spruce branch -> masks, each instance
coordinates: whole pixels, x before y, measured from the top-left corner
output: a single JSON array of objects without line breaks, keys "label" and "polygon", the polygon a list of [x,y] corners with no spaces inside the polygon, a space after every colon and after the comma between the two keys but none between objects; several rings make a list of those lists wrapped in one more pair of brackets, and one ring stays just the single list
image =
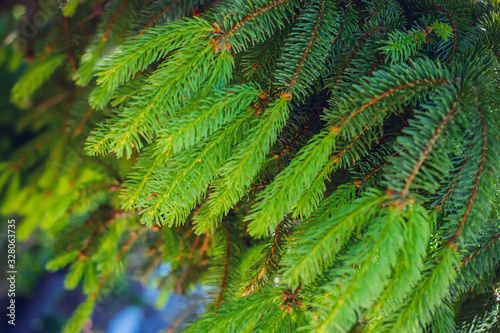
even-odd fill
[{"label": "spruce branch", "polygon": [[445,114],[441,122],[437,126],[424,149],[421,153],[416,163],[410,173],[400,194],[404,198],[409,192],[411,185],[425,161],[428,157],[434,146],[437,142],[444,129],[457,110],[459,99],[457,99],[449,106],[449,110]]},{"label": "spruce branch", "polygon": [[479,104],[478,110],[481,115],[481,126],[482,130],[481,134],[482,138],[481,143],[481,155],[479,164],[477,172],[474,181],[474,186],[472,190],[471,194],[467,201],[467,207],[459,224],[452,238],[448,241],[447,246],[453,247],[458,239],[463,228],[469,216],[473,206],[479,187],[482,176],[484,169],[486,158],[486,153],[488,140],[488,136],[485,117],[483,108]]},{"label": "spruce branch", "polygon": [[222,301],[223,296],[227,283],[228,272],[231,256],[230,258],[231,253],[230,234],[229,229],[226,225],[225,229],[226,237],[226,248],[225,259],[223,275],[221,285],[219,290],[219,294],[216,305],[216,308],[219,308]]}]

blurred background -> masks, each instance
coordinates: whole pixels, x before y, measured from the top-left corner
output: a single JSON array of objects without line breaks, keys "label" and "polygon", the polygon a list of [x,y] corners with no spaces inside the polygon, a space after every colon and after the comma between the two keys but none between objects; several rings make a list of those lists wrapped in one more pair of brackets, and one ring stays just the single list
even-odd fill
[{"label": "blurred background", "polygon": [[[132,162],[89,158],[83,150],[86,135],[109,111],[93,114],[86,103],[86,90],[76,86],[67,74],[74,65],[70,60],[56,71],[49,82],[44,82],[33,97],[13,104],[10,91],[27,69],[43,65],[44,54],[48,55],[64,46],[65,41],[60,14],[62,3],[56,0],[38,1],[16,1],[2,0],[0,4],[0,207],[0,266],[2,270],[0,284],[1,332],[18,333],[33,332],[58,333],[75,310],[87,297],[78,281],[72,290],[67,290],[66,274],[74,267],[49,272],[45,269],[48,262],[57,256],[59,246],[71,247],[74,237],[67,226],[83,225],[105,210],[117,212],[120,206],[115,194],[121,180],[121,173],[129,168]],[[171,268],[168,254],[145,262],[143,257],[155,242],[163,238],[147,231],[145,236],[133,244],[123,273],[101,293],[90,320],[86,324],[83,332],[134,333],[143,332],[177,332],[200,313],[207,302],[206,291],[180,267]],[[16,219],[16,326],[8,325],[5,310],[8,305],[6,274],[7,270],[7,219]],[[82,53],[93,33],[100,14],[107,1],[90,1],[92,10],[77,14],[71,24],[71,30],[80,32],[68,38],[75,53]],[[123,229],[139,230],[142,226],[132,217],[121,224]],[[186,277],[182,284],[172,285],[167,278],[173,275]],[[113,239],[114,256],[119,248],[114,245],[125,243],[126,237]],[[84,243],[93,237],[84,232],[76,241]],[[107,187],[105,193],[89,189]],[[95,253],[104,251],[96,245]],[[110,228],[110,233],[117,231]]]}]

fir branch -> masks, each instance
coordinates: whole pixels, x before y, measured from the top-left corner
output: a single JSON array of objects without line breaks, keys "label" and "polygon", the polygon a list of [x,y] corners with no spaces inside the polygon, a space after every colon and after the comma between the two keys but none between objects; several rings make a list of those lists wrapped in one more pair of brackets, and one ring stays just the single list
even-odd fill
[{"label": "fir branch", "polygon": [[478,109],[481,116],[482,135],[481,148],[481,155],[479,164],[477,172],[475,177],[474,184],[471,194],[467,202],[467,207],[459,224],[452,238],[448,241],[447,246],[454,247],[467,220],[472,209],[479,187],[482,176],[484,169],[486,158],[486,152],[487,148],[488,136],[485,117],[483,108],[479,104]]},{"label": "fir branch", "polygon": [[197,18],[187,21],[177,21],[166,25],[162,27],[151,28],[146,30],[134,40],[130,40],[125,42],[119,47],[119,51],[106,58],[98,65],[97,82],[101,87],[100,89],[105,89],[112,92],[120,85],[126,82],[138,71],[143,70],[150,64],[178,48],[198,40],[205,34],[211,33],[214,29],[207,21]]},{"label": "fir branch", "polygon": [[11,94],[11,99],[13,103],[20,105],[27,99],[31,97],[34,93],[44,82],[50,78],[53,74],[63,63],[66,57],[65,53],[57,55],[51,55],[33,64],[22,76],[16,83],[12,89]]},{"label": "fir branch", "polygon": [[89,108],[84,116],[78,125],[73,132],[74,136],[77,136],[82,132],[83,128],[88,120],[92,114],[94,110],[93,108]]},{"label": "fir branch", "polygon": [[97,228],[96,227],[88,239],[87,238],[80,250],[79,259],[82,260],[88,258],[88,251],[96,237],[100,234],[103,228],[107,225],[111,223],[115,220],[115,216],[111,218],[106,220],[100,223],[98,223]]},{"label": "fir branch", "polygon": [[62,21],[63,19],[63,24],[65,35],[66,42],[67,46],[67,50],[66,55],[68,59],[69,59],[74,72],[76,72],[77,69],[76,62],[71,45],[71,40],[69,26],[69,20],[67,16],[63,16]]},{"label": "fir branch", "polygon": [[[464,170],[464,168],[469,161],[470,156],[468,155],[462,162],[461,166],[454,179],[449,185],[446,191],[446,193],[442,200],[441,200],[439,209],[443,209],[445,206],[451,194],[454,187],[457,183],[459,180]],[[471,145],[471,150],[473,149],[474,143],[474,141]]]},{"label": "fir branch", "polygon": [[444,129],[457,110],[459,98],[450,105],[448,111],[444,116],[442,120],[438,125],[429,139],[427,144],[424,149],[421,153],[419,158],[410,173],[400,194],[401,197],[406,197],[408,194],[413,181],[417,175],[419,171],[443,132]]},{"label": "fir branch", "polygon": [[199,306],[201,302],[205,300],[209,296],[205,295],[204,295],[200,297],[184,311],[182,315],[178,317],[176,321],[170,326],[165,330],[165,333],[174,333],[179,325]]},{"label": "fir branch", "polygon": [[307,57],[315,40],[323,15],[324,11],[325,1],[322,1],[318,11],[318,13],[316,21],[310,37],[305,48],[304,48],[302,56],[298,63],[297,67],[293,76],[287,88],[289,92],[293,91],[295,84],[304,64],[305,60]]},{"label": "fir branch", "polygon": [[420,280],[415,287],[411,297],[406,298],[406,302],[391,316],[391,320],[384,323],[380,329],[384,331],[401,332],[421,330],[424,325],[429,321],[442,301],[450,292],[449,287],[456,278],[457,274],[454,268],[459,265],[459,259],[458,252],[445,246],[439,253],[439,263],[428,262]]},{"label": "fir branch", "polygon": [[373,32],[374,31],[369,31],[361,36],[356,43],[349,53],[347,55],[343,63],[343,65],[336,80],[334,84],[334,86],[338,86],[338,85],[344,74],[348,66],[351,62],[355,53],[356,53],[366,40]]},{"label": "fir branch", "polygon": [[[436,85],[443,84],[450,84],[449,80],[445,79],[426,79],[422,80],[412,81],[406,83],[399,86],[394,87],[386,91],[385,92],[374,97],[359,107],[352,113],[350,114],[348,118],[341,122],[340,125],[348,122],[362,111],[381,100],[401,90],[414,86]],[[331,125],[333,130],[340,124]]]},{"label": "fir branch", "polygon": [[[325,310],[319,312],[318,323],[313,325],[315,332],[329,332],[336,327],[340,331],[347,331],[357,321],[357,314],[362,307],[368,306],[384,291],[385,283],[390,277],[391,267],[396,266],[399,252],[408,258],[413,257],[414,247],[411,240],[405,244],[404,240],[407,229],[403,228],[406,218],[413,218],[412,222],[413,233],[410,238],[414,238],[415,232],[423,228],[422,232],[429,235],[425,217],[414,213],[418,210],[420,214],[425,213],[424,209],[416,207],[414,212],[412,208],[403,214],[396,209],[381,212],[381,214],[367,232],[371,236],[367,243],[361,243],[351,249],[354,255],[352,259],[347,253],[346,266],[354,264],[357,268],[342,283],[328,284],[323,287],[328,296],[319,296],[316,302],[320,304],[325,298],[325,305],[319,306]],[[426,242],[423,236],[418,242],[419,256],[425,255]],[[346,269],[340,269],[341,274]]]},{"label": "fir branch", "polygon": [[275,159],[279,158],[286,154],[294,145],[309,129],[313,123],[319,116],[321,112],[326,105],[326,100],[324,100],[321,104],[315,111],[312,115],[309,120],[302,129],[285,147],[281,149],[281,150],[278,154],[274,156]]},{"label": "fir branch", "polygon": [[[321,77],[326,75],[326,70],[322,67],[330,51],[330,45],[336,30],[336,26],[327,23],[335,18],[338,14],[332,4],[328,2],[318,0],[314,0],[304,11],[299,17],[298,22],[294,27],[288,38],[278,61],[277,68],[275,76],[277,81],[277,89],[291,99],[302,101],[313,91],[313,83]],[[300,48],[296,46],[300,44]]]},{"label": "fir branch", "polygon": [[[124,254],[128,251],[134,242],[144,233],[149,229],[146,228],[142,228],[137,231],[130,232],[130,236],[124,244],[120,248],[114,260],[115,262],[119,262]],[[97,287],[92,294],[90,294],[88,298],[92,300],[96,299],[99,293],[109,277],[112,272],[111,267],[102,275],[98,282]]]},{"label": "fir branch", "polygon": [[157,14],[147,22],[139,33],[139,35],[142,35],[148,27],[152,26],[155,22],[163,16],[171,7],[181,3],[182,0],[177,0],[177,2],[175,4],[167,6],[160,12]]},{"label": "fir branch", "polygon": [[378,205],[386,199],[377,192],[368,193],[368,195],[353,202],[347,205],[342,205],[344,200],[348,202],[350,198],[344,198],[346,188],[338,191],[333,202],[333,207],[336,207],[329,219],[321,220],[317,221],[314,216],[305,223],[304,227],[297,231],[296,243],[292,246],[290,250],[283,259],[284,270],[282,275],[290,285],[294,285],[298,283],[300,279],[304,285],[311,283],[321,272],[332,264],[336,260],[336,256],[347,242],[350,238],[354,230],[361,228],[368,220],[376,215],[378,210]]},{"label": "fir branch", "polygon": [[268,254],[265,261],[257,275],[255,276],[242,294],[242,296],[247,296],[258,290],[258,288],[265,274],[268,274],[269,270],[275,267],[275,262],[278,258],[282,240],[285,235],[286,237],[287,226],[288,222],[284,219],[276,228],[274,232],[273,240],[270,246]]},{"label": "fir branch", "polygon": [[[348,11],[346,10],[344,11],[344,15],[342,21],[342,22],[336,35],[332,41],[330,47],[333,47],[341,35],[344,30],[345,25],[347,21],[347,17]],[[347,5],[344,6],[347,7]]]},{"label": "fir branch", "polygon": [[195,219],[198,233],[204,232],[211,233],[222,217],[227,214],[232,207],[237,203],[246,192],[260,168],[272,144],[276,141],[278,133],[284,125],[289,111],[288,101],[285,96],[272,102],[262,116],[262,118],[255,121],[255,125],[249,132],[249,137],[241,143],[230,160],[224,166],[220,171],[221,177],[214,183],[214,191],[210,194],[208,202],[205,207]]},{"label": "fir branch", "polygon": [[101,38],[101,39],[104,43],[107,39],[109,34],[113,27],[121,12],[125,7],[127,5],[127,1],[129,0],[122,0],[121,4],[120,5],[117,9],[115,13],[110,21],[107,26]]},{"label": "fir branch", "polygon": [[[210,183],[215,177],[219,169],[226,161],[232,152],[231,145],[243,140],[243,134],[255,110],[250,108],[231,123],[217,131],[214,136],[208,138],[202,143],[182,152],[176,156],[177,162],[175,166],[177,171],[165,174],[160,171],[159,179],[149,184],[152,191],[161,194],[151,201],[139,197],[139,202],[134,205],[140,209],[146,208],[143,221],[150,222],[156,219],[159,223],[160,212],[164,214],[164,218],[169,225],[182,223],[197,203],[199,199],[206,191]],[[203,212],[195,216],[197,233],[205,232],[206,222],[201,222],[205,217]],[[143,183],[143,179],[139,177],[138,179]]]},{"label": "fir branch", "polygon": [[463,267],[473,260],[477,257],[481,255],[482,252],[488,248],[493,244],[499,240],[500,240],[500,233],[498,233],[495,235],[485,243],[483,244],[479,247],[471,254],[470,255],[463,258],[460,267]]},{"label": "fir branch", "polygon": [[216,305],[216,308],[219,308],[222,301],[223,296],[227,283],[228,271],[231,258],[230,256],[231,252],[230,234],[228,226],[226,224],[225,228],[226,238],[226,249],[223,274],[221,285],[219,290],[219,294]]},{"label": "fir branch", "polygon": [[242,27],[249,21],[254,19],[260,15],[270,10],[275,7],[286,3],[292,0],[279,0],[269,3],[258,9],[253,11],[234,24],[231,28],[221,34],[219,38],[224,39],[233,35],[238,29]]},{"label": "fir branch", "polygon": [[142,275],[139,280],[145,285],[148,278],[151,274],[153,272],[154,268],[158,266],[167,254],[167,252],[163,252],[156,256],[152,262],[149,265],[145,271]]},{"label": "fir branch", "polygon": [[455,53],[457,41],[457,31],[454,19],[450,12],[440,4],[437,4],[431,9],[437,12],[441,12],[445,14],[448,18],[451,24],[453,31],[453,39],[452,50],[450,58],[448,62],[450,63],[454,60],[453,59]]},{"label": "fir branch", "polygon": [[[459,0],[429,0],[415,1],[244,0],[207,2],[203,0],[62,0],[62,16],[44,24],[37,36],[28,40],[25,60],[34,59],[12,90],[12,101],[31,112],[11,127],[32,133],[29,142],[13,152],[11,162],[0,163],[1,214],[7,216],[16,212],[26,217],[18,232],[24,239],[37,227],[40,235],[60,233],[53,247],[56,256],[45,265],[48,271],[70,266],[64,285],[74,289],[81,281],[87,300],[79,306],[63,331],[67,333],[80,331],[108,286],[137,262],[122,259],[147,228],[135,226],[128,217],[136,216],[159,234],[143,239],[142,281],[150,280],[162,290],[160,303],[172,292],[189,294],[190,286],[200,283],[209,287],[211,303],[185,332],[346,332],[350,331],[385,332],[453,331],[456,321],[460,330],[491,327],[496,312],[486,308],[465,319],[456,315],[464,300],[494,285],[498,276],[499,245],[500,111],[498,63],[500,22],[498,8],[478,1],[463,5]],[[12,55],[13,40],[23,32],[14,31],[5,38],[3,57],[10,71],[20,58]],[[101,156],[86,159],[77,146],[95,121],[101,122],[88,138],[87,153]],[[169,275],[151,274],[162,261],[172,263]],[[91,91],[63,84],[69,79],[82,86],[93,82]],[[178,329],[188,316],[181,313],[170,330]],[[27,18],[33,20],[41,8],[28,7]],[[77,8],[83,20],[73,22]],[[77,48],[73,41],[90,42]]]}]

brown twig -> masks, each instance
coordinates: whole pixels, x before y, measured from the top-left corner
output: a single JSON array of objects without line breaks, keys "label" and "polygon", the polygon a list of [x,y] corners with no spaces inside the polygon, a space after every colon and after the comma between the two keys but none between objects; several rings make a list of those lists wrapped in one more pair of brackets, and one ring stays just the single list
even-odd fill
[{"label": "brown twig", "polygon": [[343,20],[338,32],[331,43],[330,47],[332,48],[335,44],[338,39],[341,35],[344,29],[347,19],[347,8],[345,8],[345,10]]},{"label": "brown twig", "polygon": [[114,216],[110,218],[101,223],[98,224],[96,228],[87,239],[80,250],[79,259],[82,260],[88,258],[88,253],[87,253],[94,240],[99,234],[104,227],[109,224],[115,220]]},{"label": "brown twig", "polygon": [[78,26],[82,25],[86,23],[93,18],[97,16],[101,15],[104,10],[104,5],[110,0],[101,0],[100,2],[92,6],[92,12],[88,15],[79,21],[77,23]]},{"label": "brown twig", "polygon": [[[129,234],[131,235],[129,239],[122,245],[116,257],[115,258],[115,262],[119,261],[123,255],[130,247],[139,237],[141,235],[148,230],[146,229],[148,228],[142,228],[137,231],[133,231]],[[107,272],[101,277],[98,283],[96,290],[90,295],[89,294],[89,299],[95,299],[110,275],[112,270],[110,267]]]},{"label": "brown twig", "polygon": [[[162,11],[153,17],[143,28],[139,33],[139,34],[143,34],[146,30],[147,28],[153,24],[167,12],[172,6],[173,5],[168,5],[170,6],[165,7]],[[182,2],[182,0],[178,0],[174,5],[176,5]]]},{"label": "brown twig", "polygon": [[383,93],[376,96],[356,109],[347,119],[344,119],[337,123],[332,126],[332,130],[353,118],[357,115],[362,111],[381,100],[388,96],[392,95],[394,93],[407,88],[414,86],[433,84],[440,84],[451,83],[446,79],[425,79],[421,80],[412,81],[392,88],[388,90]]},{"label": "brown twig", "polygon": [[301,58],[296,69],[295,73],[290,82],[290,83],[287,88],[288,91],[292,91],[295,85],[303,66],[309,52],[315,40],[324,11],[324,5],[325,5],[324,1],[323,1],[319,10],[318,16],[316,20],[315,25],[310,38],[308,42]]},{"label": "brown twig", "polygon": [[145,284],[146,281],[149,276],[152,272],[155,267],[160,263],[167,253],[165,251],[164,253],[160,253],[151,263],[146,270],[144,274],[140,277],[141,282]]},{"label": "brown twig", "polygon": [[110,32],[119,16],[119,15],[121,12],[125,7],[127,3],[127,0],[123,0],[121,4],[115,13],[108,25],[101,39],[102,41],[106,41]]},{"label": "brown twig", "polygon": [[462,260],[461,267],[463,267],[469,262],[475,258],[478,254],[500,239],[500,233],[499,233],[496,235],[486,243],[477,249],[470,255],[466,257]]},{"label": "brown twig", "polygon": [[280,0],[273,2],[269,3],[262,7],[258,9],[253,11],[235,24],[228,30],[227,31],[222,33],[221,38],[222,40],[226,37],[230,36],[238,29],[243,26],[249,21],[277,6],[285,3],[291,0]]},{"label": "brown twig", "polygon": [[182,284],[185,280],[193,268],[196,262],[196,261],[191,263],[179,279],[178,279],[174,289],[180,294],[183,294],[182,285]]},{"label": "brown twig", "polygon": [[455,243],[459,236],[469,216],[473,206],[479,187],[483,172],[486,159],[487,141],[487,127],[484,112],[481,106],[479,106],[478,109],[481,115],[482,134],[481,153],[481,157],[477,172],[475,178],[474,186],[471,194],[468,200],[467,206],[463,216],[454,234],[447,244],[448,247],[455,247],[454,243]]},{"label": "brown twig", "polygon": [[158,247],[161,245],[164,239],[163,236],[159,236],[155,243],[152,246],[144,255],[144,257],[148,257],[152,255],[158,251]]},{"label": "brown twig", "polygon": [[278,251],[279,247],[279,241],[282,234],[285,223],[285,221],[281,221],[283,222],[279,223],[275,230],[274,235],[273,241],[270,248],[269,253],[260,271],[246,288],[246,289],[242,294],[242,296],[247,296],[251,294],[256,291],[259,283],[275,257]]},{"label": "brown twig", "polygon": [[226,235],[226,249],[225,260],[223,276],[218,298],[216,305],[216,308],[219,308],[222,301],[223,296],[227,283],[228,272],[229,268],[230,259],[230,235],[229,228],[226,223],[225,227]]},{"label": "brown twig", "polygon": [[[467,164],[469,160],[469,156],[467,156],[462,163],[461,167],[459,171],[455,177],[454,181],[450,184],[446,193],[446,194],[441,202],[439,209],[443,208],[450,195],[453,188],[458,181],[460,176],[462,173],[466,164]],[[474,146],[474,141],[471,145],[471,150],[472,150]]]},{"label": "brown twig", "polygon": [[20,167],[29,156],[32,156],[33,153],[44,146],[44,145],[56,135],[60,134],[62,132],[58,130],[57,130],[42,138],[34,144],[21,155],[16,161],[12,162],[11,166],[10,166],[13,171],[18,171]]},{"label": "brown twig", "polygon": [[193,243],[193,245],[192,245],[188,255],[188,258],[191,258],[192,257],[195,250],[198,245],[200,239],[200,235],[196,235],[196,237]]},{"label": "brown twig", "polygon": [[445,115],[442,121],[438,125],[430,139],[427,145],[420,155],[415,165],[411,171],[407,180],[400,194],[401,197],[405,197],[409,192],[411,186],[418,173],[431,152],[449,121],[454,115],[457,109],[458,100],[452,104],[449,110]]},{"label": "brown twig", "polygon": [[82,119],[77,127],[74,132],[74,135],[77,136],[80,134],[86,122],[87,122],[94,110],[93,108],[89,108],[85,115]]},{"label": "brown twig", "polygon": [[[385,167],[391,162],[387,161],[382,164],[367,174],[357,179],[353,182],[357,187],[359,187],[370,178]],[[394,156],[398,155],[400,152],[398,151],[390,155],[391,157]]]},{"label": "brown twig", "polygon": [[66,56],[70,61],[73,71],[75,73],[77,69],[76,62],[71,45],[71,40],[69,26],[69,22],[68,17],[64,16],[63,17],[63,23],[67,48]]},{"label": "brown twig", "polygon": [[296,136],[281,150],[279,154],[275,155],[275,159],[281,157],[286,154],[301,137],[305,134],[316,119],[319,115],[323,109],[326,103],[325,99],[321,104],[315,111],[308,122]]},{"label": "brown twig", "polygon": [[165,333],[173,333],[176,329],[185,319],[189,314],[193,312],[204,299],[208,297],[208,295],[204,295],[199,298],[185,311],[184,311],[182,315],[178,317],[178,319],[167,329],[166,329]]}]

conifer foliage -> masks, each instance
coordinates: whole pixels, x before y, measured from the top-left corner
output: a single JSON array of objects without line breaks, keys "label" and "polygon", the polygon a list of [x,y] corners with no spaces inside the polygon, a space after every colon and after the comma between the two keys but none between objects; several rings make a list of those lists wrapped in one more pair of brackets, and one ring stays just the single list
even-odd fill
[{"label": "conifer foliage", "polygon": [[[7,185],[6,200],[19,203],[22,197],[33,197],[25,207],[8,206],[26,215],[21,233],[26,237],[37,227],[52,235],[54,256],[46,268],[54,271],[69,265],[65,286],[74,289],[81,281],[88,299],[75,311],[64,332],[79,332],[101,297],[119,276],[129,272],[127,256],[137,242],[144,265],[133,273],[161,290],[165,299],[172,291],[183,292],[195,283],[210,286],[205,313],[187,327],[185,332],[424,332],[449,332],[500,327],[500,275],[499,169],[500,154],[500,5],[499,1],[419,0],[267,0],[183,1],[85,0],[66,2],[35,46],[35,58],[12,91],[12,101],[24,107],[43,102],[42,90],[57,95],[64,88],[72,94],[62,106],[28,117],[27,123],[44,130],[11,161],[2,165],[1,181]],[[85,141],[84,148],[68,163],[68,148]],[[170,263],[172,269],[165,277],[153,270],[161,263]],[[39,200],[46,204],[45,217],[29,209]],[[51,79],[55,88],[43,87]]]}]

